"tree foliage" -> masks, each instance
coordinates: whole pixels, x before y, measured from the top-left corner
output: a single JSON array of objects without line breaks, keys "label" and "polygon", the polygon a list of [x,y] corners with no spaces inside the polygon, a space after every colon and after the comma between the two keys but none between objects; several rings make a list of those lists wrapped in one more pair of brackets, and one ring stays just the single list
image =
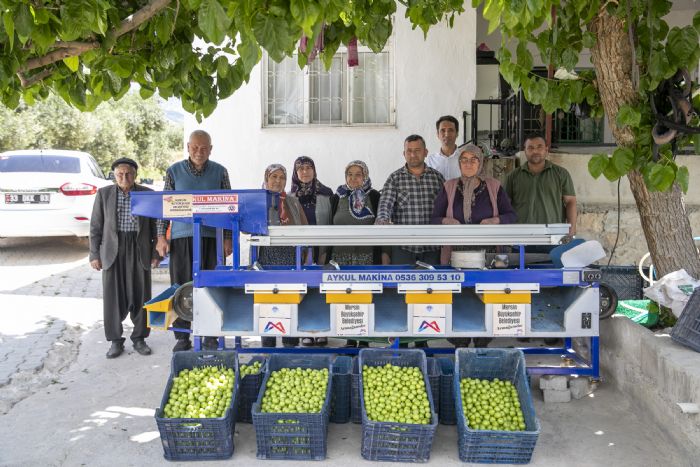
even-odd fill
[{"label": "tree foliage", "polygon": [[[120,98],[126,94],[132,82],[138,83],[143,98],[157,93],[164,98],[174,96],[181,99],[183,107],[200,119],[211,114],[220,100],[229,96],[249,79],[251,70],[260,61],[263,48],[277,61],[292,55],[303,35],[312,43],[323,33],[324,45],[321,57],[328,64],[341,43],[346,44],[354,37],[375,51],[381,50],[392,33],[392,16],[396,11],[396,0],[179,0],[135,0],[125,1],[87,0],[0,0],[2,19],[0,23],[0,99],[6,107],[16,108],[22,97],[28,102],[45,98],[53,91],[79,110],[93,110],[103,101]],[[406,15],[413,24],[427,33],[429,27],[446,17],[451,23],[455,14],[463,11],[463,0],[399,0],[407,6]],[[300,65],[305,65],[313,48],[309,47],[305,54],[299,54]]]},{"label": "tree foliage", "polygon": [[69,105],[54,95],[32,106],[22,103],[15,110],[0,106],[0,151],[30,148],[48,148],[82,150],[91,153],[106,173],[112,162],[119,157],[129,157],[139,162],[141,169],[138,174],[143,177],[163,174],[169,165],[181,155],[183,146],[183,132],[182,127],[167,120],[155,98],[144,100],[134,93],[130,93],[118,102],[109,102],[90,113],[84,113]]},{"label": "tree foliage", "polygon": [[[595,177],[604,176],[613,182],[633,170],[641,171],[648,188],[653,191],[667,191],[676,181],[685,192],[688,187],[688,170],[675,164],[670,143],[659,147],[659,158],[655,160],[652,149],[652,128],[655,122],[650,102],[660,83],[674,75],[679,69],[696,67],[700,58],[700,12],[688,19],[689,25],[670,28],[663,18],[671,10],[672,2],[665,0],[633,0],[614,2],[605,2],[598,0],[574,0],[563,2],[555,0],[479,0],[473,2],[475,6],[483,3],[483,13],[489,24],[490,31],[500,28],[503,43],[498,52],[501,74],[515,88],[522,88],[528,102],[542,105],[545,112],[550,113],[558,109],[567,109],[573,104],[585,102],[590,106],[592,115],[600,116],[603,112],[600,96],[600,85],[593,70],[582,72],[577,80],[549,80],[532,74],[533,57],[528,45],[533,44],[545,63],[571,71],[577,66],[582,51],[592,48],[598,39],[592,24],[604,8],[610,14],[621,18],[627,30],[634,54],[632,68],[636,84],[636,95],[631,102],[624,102],[617,115],[609,116],[618,128],[627,128],[633,133],[633,143],[618,140],[619,146],[610,157],[601,153],[590,160],[589,171]],[[675,142],[681,147],[689,142],[690,135]],[[700,109],[700,96],[695,96],[694,107]],[[691,125],[700,126],[700,122],[696,116]],[[555,20],[552,20],[552,7],[556,7]]]}]

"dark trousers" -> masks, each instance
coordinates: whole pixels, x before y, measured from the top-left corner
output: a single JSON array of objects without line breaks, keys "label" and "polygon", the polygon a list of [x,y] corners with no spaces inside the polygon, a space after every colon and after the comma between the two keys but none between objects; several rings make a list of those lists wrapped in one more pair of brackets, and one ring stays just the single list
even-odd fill
[{"label": "dark trousers", "polygon": [[416,261],[421,261],[433,265],[440,264],[440,250],[432,251],[428,251],[420,253],[416,253],[408,251],[398,246],[391,246],[391,264],[395,265],[406,264],[415,264]]},{"label": "dark trousers", "polygon": [[[192,279],[193,245],[193,237],[186,237],[170,240],[170,256],[169,269],[171,285],[176,283],[182,285],[193,280]],[[216,239],[212,238],[202,237],[201,242],[200,269],[208,270],[215,269],[217,264],[216,247]],[[191,322],[178,317],[173,323],[173,327],[187,329],[191,329]],[[175,331],[175,339],[182,339],[189,338],[189,333]]]},{"label": "dark trousers", "polygon": [[118,250],[117,257],[110,268],[102,270],[103,294],[103,316],[105,336],[108,341],[124,341],[122,321],[129,315],[134,327],[130,337],[132,341],[141,340],[149,336],[150,330],[147,326],[147,316],[142,304],[151,299],[151,271],[143,268],[138,258],[137,239],[137,232],[118,232]]}]

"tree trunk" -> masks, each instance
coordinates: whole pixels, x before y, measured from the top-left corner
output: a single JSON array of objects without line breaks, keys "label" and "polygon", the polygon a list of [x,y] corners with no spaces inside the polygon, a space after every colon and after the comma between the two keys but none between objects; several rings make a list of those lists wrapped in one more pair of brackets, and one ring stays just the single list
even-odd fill
[{"label": "tree trunk", "polygon": [[[649,192],[645,184],[642,174],[637,171],[631,171],[628,175],[631,190],[635,199],[642,226],[653,263],[659,274],[663,275],[682,268],[695,278],[700,278],[700,260],[693,239],[692,232],[680,189],[676,183],[668,192]],[[621,147],[629,147],[633,145],[634,135],[628,127],[617,127],[616,117],[620,107],[625,104],[634,103],[637,99],[637,91],[632,79],[633,54],[625,24],[621,19],[610,15],[602,8],[599,15],[589,26],[589,30],[597,36],[596,44],[591,50],[597,78],[597,85],[603,106],[617,144]]]}]

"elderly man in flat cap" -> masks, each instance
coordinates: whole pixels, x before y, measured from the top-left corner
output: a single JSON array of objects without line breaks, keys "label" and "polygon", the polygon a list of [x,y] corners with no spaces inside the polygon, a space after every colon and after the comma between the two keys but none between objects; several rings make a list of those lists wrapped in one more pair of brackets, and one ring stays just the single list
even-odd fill
[{"label": "elderly man in flat cap", "polygon": [[112,343],[106,355],[109,359],[118,357],[124,350],[124,343],[122,322],[129,314],[133,325],[131,339],[135,350],[142,355],[149,355],[152,351],[145,341],[151,330],[147,327],[146,312],[142,305],[151,298],[151,268],[158,265],[159,257],[155,249],[156,241],[156,226],[155,219],[131,215],[131,191],[152,191],[134,182],[139,164],[128,158],[120,158],[111,165],[117,184],[99,189],[94,204],[90,225],[90,264],[95,270],[102,270],[104,327],[106,339]]}]

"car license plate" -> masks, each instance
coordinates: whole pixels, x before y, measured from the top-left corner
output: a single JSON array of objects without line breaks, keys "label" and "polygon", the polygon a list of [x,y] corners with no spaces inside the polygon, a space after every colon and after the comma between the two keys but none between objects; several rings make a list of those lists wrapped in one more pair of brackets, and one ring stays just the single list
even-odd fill
[{"label": "car license plate", "polygon": [[48,204],[50,201],[50,194],[31,194],[9,193],[5,193],[5,204]]}]

